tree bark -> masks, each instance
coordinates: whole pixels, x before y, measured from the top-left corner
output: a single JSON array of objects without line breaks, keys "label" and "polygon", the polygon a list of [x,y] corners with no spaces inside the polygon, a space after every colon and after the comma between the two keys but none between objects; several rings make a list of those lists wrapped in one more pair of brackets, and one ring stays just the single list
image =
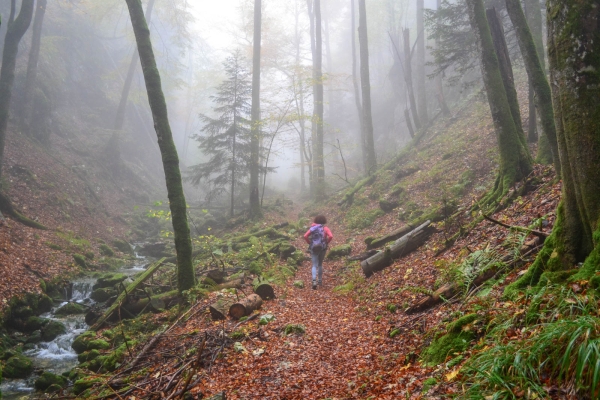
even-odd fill
[{"label": "tree bark", "polygon": [[324,143],[324,94],[323,83],[322,60],[322,42],[323,44],[322,35],[321,0],[314,0],[315,39],[314,77],[316,78],[315,87],[313,120],[316,125],[316,131],[313,136],[313,173],[316,177],[315,184],[315,199],[318,201],[324,200],[326,196],[325,189]]},{"label": "tree bark", "polygon": [[528,109],[529,117],[528,126],[527,139],[528,143],[535,143],[538,141],[537,124],[537,117],[535,101],[535,94],[533,86],[531,79],[528,79],[528,97],[529,111]]},{"label": "tree bark", "polygon": [[[444,93],[443,84],[442,74],[438,74],[436,77],[436,84],[438,92],[437,97],[438,95],[438,100],[440,104],[440,107],[444,116],[449,116],[451,113],[446,101]],[[441,0],[437,0],[436,9],[436,13],[439,15],[441,8]],[[439,39],[436,39],[435,43],[436,49],[439,49],[440,47]]]},{"label": "tree bark", "polygon": [[525,143],[524,137],[518,133],[511,111],[501,74],[498,58],[496,53],[482,0],[467,1],[469,15],[472,27],[475,32],[480,50],[482,73],[487,96],[497,136],[500,158],[500,166],[497,178],[493,189],[482,201],[483,205],[494,203],[504,196],[515,183],[528,175],[532,169],[532,161]]},{"label": "tree bark", "polygon": [[261,56],[261,39],[262,11],[261,0],[255,0],[254,5],[254,27],[253,50],[252,96],[251,116],[250,171],[250,195],[249,202],[251,218],[260,218],[262,215],[259,193],[259,165],[261,129],[260,114]]},{"label": "tree bark", "polygon": [[[22,0],[21,8],[17,18],[13,20],[14,17],[9,18],[8,26],[3,49],[2,67],[0,74],[0,180],[2,177],[2,166],[4,158],[4,150],[6,139],[12,93],[12,88],[14,83],[15,75],[16,62],[20,41],[29,27],[33,16],[34,0]],[[11,8],[11,15],[15,15],[15,3],[13,2]]]},{"label": "tree bark", "polygon": [[[546,77],[544,65],[541,63],[540,53],[537,49],[534,39],[529,28],[519,0],[506,0],[507,11],[515,28],[518,41],[526,68],[537,99],[537,103],[540,114],[542,130],[548,140],[553,162],[558,176],[561,176],[561,169],[556,131],[555,119],[550,86]],[[543,58],[543,49],[541,53]]]},{"label": "tree bark", "polygon": [[275,298],[275,295],[273,287],[269,284],[265,282],[257,282],[254,286],[254,292],[258,295],[259,295],[261,299],[266,300],[270,300]]},{"label": "tree bark", "polygon": [[43,24],[47,4],[47,0],[38,0],[36,8],[32,31],[32,42],[30,50],[26,77],[23,98],[23,109],[21,119],[21,126],[25,134],[31,134],[31,120],[33,112],[32,102],[33,92],[37,78],[37,74],[40,50],[41,46],[41,40]]},{"label": "tree bark", "polygon": [[375,149],[371,103],[371,89],[370,80],[369,57],[368,41],[367,20],[365,0],[358,0],[359,8],[359,28],[360,62],[362,101],[363,119],[362,121],[365,140],[367,168],[366,169],[369,175],[373,174],[376,170],[377,164]]},{"label": "tree bark", "polygon": [[426,81],[425,60],[426,56],[425,41],[424,10],[424,0],[417,0],[417,43],[416,48],[417,56],[416,54],[417,62],[417,87],[418,109],[421,122],[423,125],[427,125],[428,121],[427,99],[426,90]]},{"label": "tree bark", "polygon": [[[313,103],[316,101],[317,85],[318,78],[315,65],[317,57],[316,51],[315,17],[313,8],[314,4],[314,0],[306,0],[309,19],[311,53],[313,65],[312,72]],[[314,117],[314,105],[313,107],[313,116],[311,119],[311,139],[312,145],[309,147],[312,154],[309,161],[310,190],[311,198],[315,198],[317,191],[316,187],[317,183],[317,177],[314,153],[314,143],[316,139],[317,123],[316,119]]]},{"label": "tree bark", "polygon": [[136,39],[150,104],[162,158],[171,213],[177,259],[178,275],[178,289],[182,291],[192,288],[195,284],[195,278],[192,260],[192,249],[189,225],[187,221],[187,209],[184,195],[177,151],[174,143],[169,122],[166,102],[164,96],[159,72],[156,63],[150,37],[150,33],[143,12],[141,0],[126,0],[129,10]]},{"label": "tree bark", "polygon": [[493,42],[499,62],[500,71],[514,123],[519,135],[524,137],[524,133],[517,94],[514,82],[514,76],[508,49],[506,42],[504,30],[500,19],[495,8],[488,8],[486,12],[487,19],[489,24]]},{"label": "tree bark", "polygon": [[351,36],[352,58],[352,77],[353,81],[355,105],[356,107],[359,120],[360,130],[360,139],[359,143],[361,143],[360,149],[362,158],[363,169],[365,174],[368,172],[367,167],[367,155],[365,141],[365,137],[363,121],[363,111],[361,101],[361,96],[360,87],[358,81],[357,65],[356,42],[356,19],[355,4],[356,0],[351,0]]},{"label": "tree bark", "polygon": [[361,262],[361,265],[364,275],[368,278],[376,272],[380,271],[392,264],[393,260],[400,258],[415,250],[425,243],[433,232],[430,221],[428,221],[394,242],[394,244],[388,248]]},{"label": "tree bark", "polygon": [[226,319],[229,312],[229,308],[236,302],[234,300],[227,298],[222,298],[217,301],[209,306],[209,311],[213,320],[222,320]]},{"label": "tree bark", "polygon": [[404,112],[405,119],[409,133],[410,137],[413,138],[415,137],[415,134],[413,126],[410,119],[410,114],[408,109],[405,109]]},{"label": "tree bark", "polygon": [[395,230],[388,234],[367,243],[367,250],[374,249],[382,246],[392,241],[396,240],[410,232],[415,228],[409,225],[405,225]]},{"label": "tree bark", "polygon": [[252,294],[247,297],[241,300],[241,301],[230,306],[229,311],[230,316],[236,320],[249,315],[254,311],[258,309],[262,306],[263,301],[259,295],[255,294]]},{"label": "tree bark", "polygon": [[405,79],[408,91],[409,102],[414,123],[417,131],[421,129],[422,125],[419,117],[414,91],[412,72],[412,55],[410,43],[410,33],[409,29],[403,29],[403,41],[405,58],[405,62],[404,69]]}]

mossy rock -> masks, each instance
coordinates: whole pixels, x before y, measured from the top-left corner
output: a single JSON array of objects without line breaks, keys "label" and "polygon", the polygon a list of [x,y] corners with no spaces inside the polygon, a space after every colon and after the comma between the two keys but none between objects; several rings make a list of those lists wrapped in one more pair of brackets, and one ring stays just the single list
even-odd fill
[{"label": "mossy rock", "polygon": [[94,259],[95,258],[95,254],[93,252],[89,251],[84,254],[84,255],[86,259],[90,261]]},{"label": "mossy rock", "polygon": [[24,331],[27,332],[31,332],[39,330],[49,322],[49,320],[47,319],[42,318],[34,316],[30,316],[27,320],[24,327]]},{"label": "mossy rock", "polygon": [[125,254],[132,255],[134,254],[134,251],[131,245],[127,242],[123,240],[117,239],[116,239],[112,241],[112,246],[121,252]]},{"label": "mossy rock", "polygon": [[351,245],[347,244],[345,244],[338,246],[334,247],[329,251],[327,255],[327,259],[337,259],[351,254],[352,249]]},{"label": "mossy rock", "polygon": [[104,382],[101,378],[87,377],[78,380],[74,382],[73,388],[73,392],[76,396],[82,393],[86,390],[92,387],[97,384]]},{"label": "mossy rock", "polygon": [[392,211],[396,208],[401,204],[397,201],[390,200],[384,199],[380,199],[379,201],[379,205],[382,211],[386,213],[388,213]]},{"label": "mossy rock", "polygon": [[447,325],[447,331],[450,333],[460,333],[466,325],[470,324],[474,322],[480,318],[477,314],[473,313],[472,314],[468,314],[452,322]]},{"label": "mossy rock", "polygon": [[94,290],[91,295],[91,299],[97,302],[105,302],[111,298],[112,297],[116,295],[116,291],[114,289],[106,288],[101,288]]},{"label": "mossy rock", "polygon": [[127,275],[120,273],[116,273],[112,274],[107,274],[97,280],[96,284],[94,284],[93,289],[94,290],[102,288],[111,288],[127,279]]},{"label": "mossy rock", "polygon": [[57,385],[59,389],[67,386],[68,381],[65,377],[51,373],[52,372],[45,371],[35,382],[34,386],[35,386],[36,390],[41,391],[47,391],[52,385]]},{"label": "mossy rock", "polygon": [[90,340],[87,344],[87,349],[90,350],[107,350],[111,347],[109,343],[107,341],[100,339],[93,339],[95,340]]},{"label": "mossy rock", "polygon": [[305,259],[305,255],[303,251],[301,250],[295,250],[290,257],[294,259],[296,263],[296,265],[300,265]]},{"label": "mossy rock", "polygon": [[34,315],[34,313],[33,309],[29,306],[25,305],[22,305],[15,308],[11,308],[11,314],[12,318],[17,319],[22,319],[24,320]]},{"label": "mossy rock", "polygon": [[59,336],[67,332],[66,326],[60,322],[51,320],[42,330],[42,337],[44,341],[49,342],[55,339]]},{"label": "mossy rock", "polygon": [[19,379],[24,379],[28,377],[33,371],[33,365],[32,361],[28,358],[22,355],[15,355],[7,360],[2,372],[4,378]]},{"label": "mossy rock", "polygon": [[49,312],[51,311],[54,304],[54,303],[51,297],[45,294],[41,294],[38,301],[37,310],[38,313],[44,313]]},{"label": "mossy rock", "polygon": [[84,256],[80,254],[73,254],[73,258],[76,265],[80,266],[82,268],[87,268],[87,262],[85,256]]},{"label": "mossy rock", "polygon": [[81,364],[82,363],[94,360],[100,356],[100,354],[99,350],[93,350],[87,351],[82,353],[78,355],[78,360]]},{"label": "mossy rock", "polygon": [[286,260],[293,255],[296,250],[297,250],[296,247],[288,243],[284,243],[279,246],[279,254],[281,258],[281,259]]},{"label": "mossy rock", "polygon": [[99,250],[102,255],[108,257],[112,257],[114,256],[114,252],[110,247],[105,244],[101,244],[99,247]]},{"label": "mossy rock", "polygon": [[70,302],[61,307],[57,310],[55,314],[58,316],[62,316],[75,315],[83,314],[86,312],[86,308],[82,305],[77,303]]},{"label": "mossy rock", "polygon": [[443,363],[449,355],[453,355],[456,353],[460,353],[466,350],[475,336],[473,332],[465,331],[458,333],[449,333],[433,341],[430,346],[425,349],[422,354],[422,357],[426,364],[431,366]]},{"label": "mossy rock", "polygon": [[96,338],[96,333],[91,331],[87,331],[76,337],[72,344],[73,350],[78,354],[85,352],[88,348],[88,342]]},{"label": "mossy rock", "polygon": [[37,330],[33,332],[32,333],[26,340],[26,344],[35,344],[39,343],[43,341],[42,334],[43,333],[39,330]]}]

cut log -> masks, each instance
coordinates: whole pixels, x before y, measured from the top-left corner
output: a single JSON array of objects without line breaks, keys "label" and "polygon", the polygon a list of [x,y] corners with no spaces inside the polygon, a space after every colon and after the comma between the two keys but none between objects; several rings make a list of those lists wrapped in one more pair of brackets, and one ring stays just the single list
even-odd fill
[{"label": "cut log", "polygon": [[376,175],[372,175],[360,181],[351,189],[345,194],[341,201],[336,204],[339,206],[348,205],[348,206],[352,205],[354,198],[355,193],[364,187],[370,185],[376,181]]},{"label": "cut log", "polygon": [[263,300],[259,295],[255,294],[251,294],[239,302],[231,305],[229,311],[230,316],[236,320],[249,315],[254,311],[260,308],[262,305]]},{"label": "cut log", "polygon": [[376,250],[370,250],[368,251],[352,257],[350,257],[346,260],[351,261],[363,261],[373,256],[379,252]]},{"label": "cut log", "polygon": [[415,250],[425,243],[434,230],[431,226],[431,221],[427,221],[393,243],[390,247],[361,262],[361,266],[364,274],[368,279],[374,273],[384,269],[390,265],[394,259],[400,258]]},{"label": "cut log", "polygon": [[260,299],[267,301],[275,298],[274,288],[268,283],[263,281],[261,282],[256,282],[253,284],[254,288],[254,292],[262,298]]},{"label": "cut log", "polygon": [[164,258],[154,263],[133,282],[118,296],[116,300],[103,315],[90,329],[91,330],[96,331],[101,328],[108,319],[121,305],[126,299],[128,294],[134,292],[136,288],[148,279],[164,264],[165,258]]},{"label": "cut log", "polygon": [[239,289],[243,286],[244,280],[240,278],[241,279],[236,279],[230,280],[216,286],[215,289],[216,291],[224,289],[231,289],[236,288],[234,289]]},{"label": "cut log", "polygon": [[229,309],[235,302],[235,301],[229,298],[221,298],[215,303],[209,306],[210,313],[213,320],[221,320],[226,319]]},{"label": "cut log", "polygon": [[[478,287],[493,277],[500,272],[502,268],[509,270],[516,268],[525,262],[522,258],[538,250],[544,242],[541,238],[537,237],[536,238],[524,244],[520,250],[522,257],[511,262],[505,267],[500,266],[487,269],[474,279],[469,288]],[[408,315],[421,312],[431,308],[445,300],[449,299],[459,294],[462,289],[457,283],[449,283],[436,290],[433,294],[422,299],[404,311]],[[503,258],[503,262],[508,262],[514,257],[511,253]]]},{"label": "cut log", "polygon": [[368,250],[377,248],[382,246],[390,242],[398,239],[405,235],[415,228],[409,225],[405,225],[384,236],[371,241],[367,245]]}]

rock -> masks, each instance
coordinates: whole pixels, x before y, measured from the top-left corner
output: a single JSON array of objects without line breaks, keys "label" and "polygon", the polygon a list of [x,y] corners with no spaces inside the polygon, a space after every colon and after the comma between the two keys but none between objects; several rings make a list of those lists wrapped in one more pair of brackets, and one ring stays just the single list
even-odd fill
[{"label": "rock", "polygon": [[112,241],[112,243],[113,247],[117,249],[121,252],[125,254],[133,255],[134,253],[132,246],[127,242],[123,240],[117,239],[116,239]]},{"label": "rock", "polygon": [[37,391],[45,391],[49,388],[54,385],[58,386],[59,390],[63,388],[67,385],[68,381],[65,377],[51,373],[46,371],[42,373],[42,375],[36,380],[34,385]]},{"label": "rock", "polygon": [[110,247],[105,244],[101,244],[99,247],[99,250],[102,255],[108,257],[112,257],[114,256],[114,252]]},{"label": "rock", "polygon": [[33,332],[42,329],[43,326],[47,324],[49,320],[34,316],[32,316],[27,319],[23,330],[26,332]]},{"label": "rock", "polygon": [[90,340],[87,344],[87,349],[90,350],[107,350],[111,347],[109,343],[104,340],[100,339],[96,339],[94,340]]},{"label": "rock", "polygon": [[3,377],[7,378],[18,379],[23,379],[28,377],[32,373],[33,369],[33,365],[31,360],[26,357],[22,355],[15,355],[7,360],[3,370]]},{"label": "rock", "polygon": [[42,339],[47,342],[49,342],[55,339],[59,336],[66,333],[66,329],[65,325],[57,321],[52,320],[42,329]]},{"label": "rock", "polygon": [[226,277],[227,276],[225,272],[220,269],[214,269],[207,272],[206,277],[210,279],[217,284],[219,284],[223,283]]},{"label": "rock", "polygon": [[382,211],[386,213],[388,213],[394,210],[395,208],[399,207],[400,203],[397,201],[392,201],[384,199],[379,200],[379,205]]},{"label": "rock", "polygon": [[91,295],[91,299],[97,302],[105,302],[116,294],[117,293],[113,290],[108,288],[101,288],[94,290]]},{"label": "rock", "polygon": [[26,306],[20,306],[13,309],[11,313],[13,318],[26,319],[33,315],[34,313],[31,307],[24,305]]},{"label": "rock", "polygon": [[107,274],[97,280],[97,283],[93,285],[93,290],[104,288],[111,288],[127,279],[127,275],[120,273],[113,273],[111,274]]},{"label": "rock", "polygon": [[51,384],[45,391],[45,393],[56,393],[61,391],[64,387],[60,385],[56,384]]},{"label": "rock", "polygon": [[101,310],[95,308],[91,308],[85,316],[85,323],[90,326],[94,325],[97,320],[101,317],[102,317],[103,313]]},{"label": "rock", "polygon": [[102,378],[87,377],[86,378],[80,379],[76,381],[75,382],[73,386],[73,392],[76,396],[95,385],[102,382]]},{"label": "rock", "polygon": [[158,258],[167,255],[166,248],[167,243],[161,242],[151,243],[145,244],[138,250],[138,254],[144,256]]},{"label": "rock", "polygon": [[282,243],[279,248],[279,254],[282,260],[287,260],[287,258],[292,256],[296,250],[296,247],[288,243]]},{"label": "rock", "polygon": [[29,344],[35,344],[41,342],[42,342],[43,338],[42,337],[42,333],[40,330],[36,330],[27,338],[26,343]]},{"label": "rock", "polygon": [[352,246],[348,244],[344,244],[339,246],[334,247],[328,252],[327,257],[329,259],[335,259],[350,255],[352,250]]},{"label": "rock", "polygon": [[97,350],[91,350],[82,353],[78,355],[78,361],[81,363],[94,360],[100,356],[100,352]]},{"label": "rock", "polygon": [[43,313],[50,312],[52,309],[53,305],[53,301],[51,297],[45,294],[41,294],[38,303],[37,312],[39,313]]},{"label": "rock", "polygon": [[87,331],[78,336],[77,337],[72,344],[72,347],[74,351],[78,354],[80,354],[86,351],[88,346],[88,342],[94,339],[96,336],[95,332]]},{"label": "rock", "polygon": [[55,314],[58,316],[62,316],[73,315],[83,314],[86,312],[86,308],[83,306],[77,303],[72,303],[72,302],[66,304],[58,309]]}]

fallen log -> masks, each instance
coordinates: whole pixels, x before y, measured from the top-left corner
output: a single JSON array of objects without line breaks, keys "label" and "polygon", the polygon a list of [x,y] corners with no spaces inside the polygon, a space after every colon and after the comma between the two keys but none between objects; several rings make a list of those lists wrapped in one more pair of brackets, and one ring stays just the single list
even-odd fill
[{"label": "fallen log", "polygon": [[101,328],[108,319],[121,305],[127,298],[128,294],[133,292],[140,285],[148,279],[164,264],[165,258],[162,259],[154,263],[133,282],[118,296],[116,300],[109,308],[90,329],[91,330],[96,331]]},{"label": "fallen log", "polygon": [[[480,286],[503,270],[511,270],[521,265],[525,262],[523,258],[533,253],[539,249],[543,243],[542,238],[536,237],[535,239],[526,243],[520,250],[521,257],[508,263],[506,266],[498,266],[485,270],[473,280],[467,289],[476,288]],[[422,299],[404,311],[407,315],[418,313],[427,310],[436,305],[459,294],[463,288],[457,283],[449,283],[444,285],[433,293],[433,294]],[[514,256],[510,254],[503,258],[504,263],[508,261]]]},{"label": "fallen log", "polygon": [[128,302],[120,307],[132,315],[137,315],[148,312],[160,312],[170,307],[175,302],[180,300],[179,291],[175,290],[147,298],[142,298],[135,301]]},{"label": "fallen log", "polygon": [[275,295],[273,287],[268,283],[264,281],[260,281],[262,282],[254,282],[253,285],[254,292],[258,295],[259,295],[261,299],[267,301],[275,298]]},{"label": "fallen log", "polygon": [[259,309],[262,305],[263,300],[258,294],[252,294],[247,297],[243,299],[239,302],[231,305],[229,309],[229,313],[231,317],[237,320],[245,316],[249,315],[255,310]]},{"label": "fallen log", "polygon": [[217,302],[210,305],[209,308],[210,313],[213,320],[221,320],[226,319],[228,313],[230,308],[235,302],[235,301],[229,298],[220,298]]},{"label": "fallen log", "polygon": [[384,269],[390,265],[394,259],[400,258],[415,250],[425,243],[434,230],[431,226],[431,222],[427,221],[404,236],[395,241],[390,247],[361,262],[361,266],[364,274],[368,279],[374,273]]},{"label": "fallen log", "polygon": [[397,229],[386,235],[376,239],[368,238],[364,240],[367,245],[367,249],[369,250],[377,248],[382,246],[390,242],[398,239],[405,235],[414,229],[414,227],[409,225],[405,225]]},{"label": "fallen log", "polygon": [[279,233],[275,228],[271,227],[266,229],[249,234],[244,235],[236,237],[231,240],[232,244],[247,242],[249,241],[251,237],[268,237],[273,240],[278,239],[285,239],[290,240],[290,237],[284,234]]},{"label": "fallen log", "polygon": [[506,228],[509,229],[513,229],[522,232],[531,234],[545,240],[550,234],[548,233],[519,226],[512,226],[501,222],[487,215],[483,214],[483,217],[487,220],[493,223]]},{"label": "fallen log", "polygon": [[354,198],[355,193],[357,192],[365,186],[367,186],[375,182],[376,178],[376,175],[372,175],[360,181],[351,189],[345,194],[341,201],[336,204],[339,206],[348,205],[348,206],[352,205]]},{"label": "fallen log", "polygon": [[229,280],[218,285],[213,289],[217,291],[224,289],[231,289],[235,288],[236,289],[240,289],[244,283],[243,279],[240,278],[238,279]]},{"label": "fallen log", "polygon": [[363,261],[373,256],[379,252],[376,250],[369,250],[367,251],[362,253],[358,255],[347,258],[348,261]]}]

